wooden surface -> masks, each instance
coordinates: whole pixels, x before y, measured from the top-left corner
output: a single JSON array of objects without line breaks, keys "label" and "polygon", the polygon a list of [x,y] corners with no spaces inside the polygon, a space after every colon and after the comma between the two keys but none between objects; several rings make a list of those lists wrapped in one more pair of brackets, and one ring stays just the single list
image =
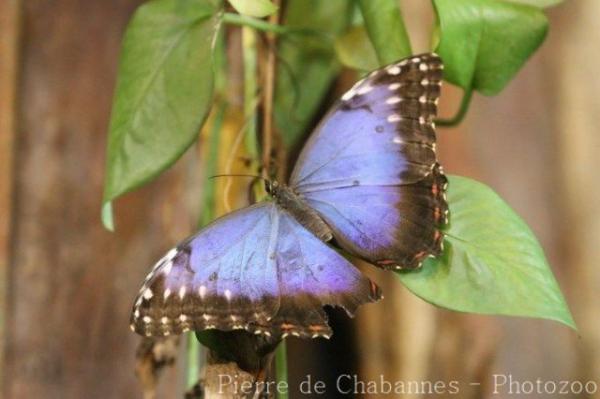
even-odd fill
[{"label": "wooden surface", "polygon": [[[139,1],[123,0],[110,2],[62,0],[49,2],[32,0],[23,2],[20,76],[17,108],[18,132],[14,150],[14,211],[11,231],[12,251],[10,264],[6,367],[3,398],[124,398],[141,397],[134,375],[134,355],[138,339],[128,330],[128,317],[133,298],[149,266],[178,239],[189,233],[190,217],[185,211],[185,160],[159,182],[125,199],[116,206],[117,235],[105,231],[100,223],[100,214],[106,135],[120,43],[125,23]],[[181,382],[174,376],[170,377],[172,385]],[[169,392],[178,391],[171,386]]]},{"label": "wooden surface", "polygon": [[19,61],[20,10],[21,5],[19,0],[7,0],[0,2],[0,392],[3,387],[4,363],[1,359],[4,359],[6,340],[6,315],[8,311],[8,287],[11,237],[12,212],[13,206],[13,192],[14,160],[16,133],[16,91]]}]

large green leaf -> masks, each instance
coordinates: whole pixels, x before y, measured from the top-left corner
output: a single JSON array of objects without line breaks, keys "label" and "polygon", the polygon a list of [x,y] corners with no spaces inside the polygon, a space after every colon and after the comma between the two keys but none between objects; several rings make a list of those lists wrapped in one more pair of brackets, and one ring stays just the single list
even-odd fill
[{"label": "large green leaf", "polygon": [[378,68],[379,64],[376,53],[365,29],[363,26],[354,26],[336,40],[335,45],[336,54],[340,62],[345,66],[362,71],[369,71]]},{"label": "large green leaf", "polygon": [[399,272],[400,279],[412,292],[429,302],[444,308],[465,312],[546,318],[558,321],[575,328],[574,322],[555,279],[547,263],[543,251],[535,237],[523,220],[495,193],[485,185],[466,178],[450,176],[448,199],[450,206],[451,224],[447,231],[445,251],[441,258],[428,260],[420,271]]},{"label": "large green leaf", "polygon": [[486,95],[494,95],[503,89],[537,48],[541,45],[547,33],[548,23],[547,18],[538,7],[499,0],[433,0],[438,18],[438,26],[436,30],[440,37],[437,51],[445,62],[445,79],[467,90],[475,89]]},{"label": "large green leaf", "polygon": [[551,7],[555,6],[563,2],[565,0],[503,0],[505,1],[509,1],[517,3],[527,4],[538,7],[542,8]]},{"label": "large green leaf", "polygon": [[119,67],[117,85],[110,125],[104,196],[104,221],[110,222],[110,201],[116,197],[139,186],[153,178],[174,163],[196,138],[211,105],[213,80],[212,59],[212,45],[217,26],[216,13],[218,9],[218,2],[207,0],[155,0],[142,5],[135,13],[127,28],[124,39]]},{"label": "large green leaf", "polygon": [[288,0],[284,20],[286,26],[319,32],[320,34],[307,35],[291,34],[281,37],[279,44],[279,57],[281,61],[278,67],[274,112],[275,122],[287,147],[294,146],[306,131],[320,105],[339,69],[339,65],[334,54],[334,39],[345,31],[351,20],[352,2],[345,0]]},{"label": "large green leaf", "polygon": [[358,0],[364,20],[366,28],[381,65],[388,64],[411,55],[411,48],[409,39],[398,4],[398,0]]},{"label": "large green leaf", "polygon": [[232,6],[241,14],[261,18],[273,14],[279,8],[270,1],[268,0],[229,0]]}]

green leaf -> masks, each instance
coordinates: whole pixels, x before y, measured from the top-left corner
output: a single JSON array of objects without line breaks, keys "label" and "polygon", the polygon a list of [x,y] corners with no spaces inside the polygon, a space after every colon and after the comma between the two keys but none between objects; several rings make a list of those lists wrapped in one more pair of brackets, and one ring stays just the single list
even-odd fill
[{"label": "green leaf", "polygon": [[575,325],[558,285],[547,263],[542,248],[526,224],[498,195],[485,185],[463,177],[450,176],[448,199],[450,206],[451,225],[446,232],[445,251],[441,258],[428,260],[420,271],[398,272],[402,281],[413,293],[431,303],[452,310],[477,313],[535,317],[558,321],[575,329]]},{"label": "green leaf", "polygon": [[288,27],[321,32],[321,35],[284,35],[279,42],[279,59],[275,96],[274,114],[276,126],[281,134],[285,145],[289,148],[294,146],[306,132],[331,84],[339,71],[339,65],[336,59],[333,46],[335,38],[346,30],[351,19],[352,3],[346,0],[288,0],[286,8],[286,14],[284,19]]},{"label": "green leaf", "polygon": [[541,10],[537,7],[498,0],[433,0],[438,18],[438,26],[436,30],[441,38],[437,50],[445,63],[445,79],[461,87],[467,91],[474,89],[486,95],[494,95],[501,91],[515,75],[528,58],[532,55],[545,39],[548,27],[548,20]]},{"label": "green leaf", "polygon": [[563,2],[565,0],[504,0],[506,1],[510,1],[516,3],[528,4],[534,6],[541,8],[546,8],[555,6]]},{"label": "green leaf", "polygon": [[351,28],[343,35],[336,40],[335,45],[336,53],[339,61],[345,66],[362,71],[369,71],[377,68],[379,65],[375,51],[363,26],[356,26]]},{"label": "green leaf", "polygon": [[122,194],[139,186],[153,178],[173,164],[194,141],[211,106],[213,81],[212,58],[212,45],[217,27],[215,2],[207,0],[155,0],[144,4],[136,11],[126,30],[121,54],[116,91],[110,123],[104,197],[105,204]]},{"label": "green leaf", "polygon": [[278,7],[274,5],[271,1],[267,0],[229,0],[230,3],[234,8],[237,11],[241,14],[259,18],[265,17],[270,15],[277,11]]},{"label": "green leaf", "polygon": [[379,61],[381,65],[385,65],[406,57],[410,56],[412,52],[410,42],[397,0],[358,0],[369,36],[378,56]]},{"label": "green leaf", "polygon": [[112,232],[115,230],[114,223],[113,211],[111,202],[106,202],[108,203],[103,204],[101,211],[101,217],[102,223],[106,229]]}]

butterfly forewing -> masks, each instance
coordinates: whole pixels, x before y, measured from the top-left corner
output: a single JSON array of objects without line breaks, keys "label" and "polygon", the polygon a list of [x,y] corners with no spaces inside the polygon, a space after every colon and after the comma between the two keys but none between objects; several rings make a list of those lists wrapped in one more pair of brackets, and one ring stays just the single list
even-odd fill
[{"label": "butterfly forewing", "polygon": [[292,186],[325,220],[331,228],[339,245],[346,250],[370,262],[387,268],[416,267],[426,256],[440,254],[442,242],[440,230],[446,220],[447,207],[444,195],[446,182],[435,152],[435,135],[433,119],[436,115],[443,67],[440,58],[433,54],[425,54],[406,59],[373,72],[350,89],[334,106],[319,125],[302,151],[290,182]]}]

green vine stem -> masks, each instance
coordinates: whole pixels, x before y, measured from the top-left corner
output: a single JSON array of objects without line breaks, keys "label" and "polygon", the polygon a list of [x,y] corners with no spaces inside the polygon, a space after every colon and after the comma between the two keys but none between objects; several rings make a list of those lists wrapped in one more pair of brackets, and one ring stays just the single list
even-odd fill
[{"label": "green vine stem", "polygon": [[244,26],[242,27],[243,87],[243,108],[244,118],[246,125],[245,137],[244,137],[246,149],[253,160],[257,159],[259,146],[257,137],[256,126],[257,121],[256,112],[256,98],[258,89],[257,80],[257,50],[256,46],[257,42],[256,32],[250,27]]},{"label": "green vine stem", "polygon": [[473,92],[472,90],[468,90],[464,92],[459,109],[455,116],[450,119],[438,119],[435,121],[438,126],[451,127],[456,126],[462,122],[468,111],[471,101]]},{"label": "green vine stem", "polygon": [[317,36],[323,40],[327,40],[333,43],[333,38],[325,33],[312,29],[289,27],[271,23],[260,19],[255,18],[234,13],[223,13],[222,20],[225,24],[233,25],[252,28],[259,31],[277,34],[280,35],[286,35],[293,34]]},{"label": "green vine stem", "polygon": [[[226,106],[223,102],[219,102],[216,107],[215,115],[213,124],[208,136],[208,150],[204,172],[205,176],[211,176],[216,174],[218,159],[218,150],[220,142],[220,137],[226,110]],[[203,365],[204,353],[204,349],[199,343],[194,333],[188,333],[187,344],[187,353],[186,384],[188,389],[196,384],[198,380],[200,371]],[[198,222],[198,227],[203,227],[209,223],[214,219],[215,199],[215,182],[211,179],[205,179],[204,187],[201,200],[201,210]]]},{"label": "green vine stem", "polygon": [[250,27],[260,31],[276,33],[277,34],[286,34],[292,31],[284,26],[272,24],[266,21],[259,19],[234,13],[223,13],[223,22],[227,24]]},{"label": "green vine stem", "polygon": [[[287,384],[288,380],[287,355],[287,349],[286,342],[284,339],[278,346],[276,353],[275,359],[276,373],[276,379],[278,384],[283,383]],[[287,389],[282,389],[278,394],[278,399],[288,399]]]}]

